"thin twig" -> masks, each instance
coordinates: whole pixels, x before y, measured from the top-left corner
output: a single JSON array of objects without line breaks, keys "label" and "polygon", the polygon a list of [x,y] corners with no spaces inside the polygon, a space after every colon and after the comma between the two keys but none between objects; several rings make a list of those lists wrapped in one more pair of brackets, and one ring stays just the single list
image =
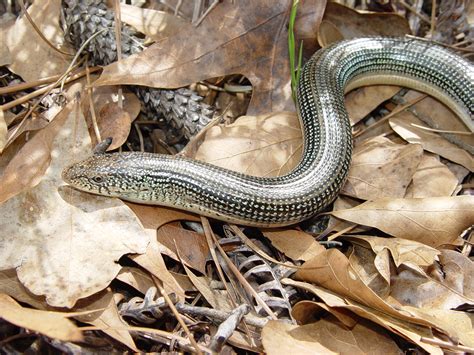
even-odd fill
[{"label": "thin twig", "polygon": [[436,0],[433,0],[432,3],[431,15],[430,24],[430,30],[431,38],[433,38],[436,24]]},{"label": "thin twig", "polygon": [[194,27],[198,27],[200,24],[209,13],[219,4],[219,0],[214,0],[214,1],[202,15],[198,20],[194,23],[193,24]]},{"label": "thin twig", "polygon": [[248,282],[241,274],[237,268],[233,263],[219,244],[215,236],[212,232],[208,219],[205,217],[201,216],[201,221],[206,233],[209,233],[211,238],[213,239],[216,247],[219,251],[223,259],[226,261],[227,265],[232,272],[241,282],[242,287],[250,294],[252,295],[255,300],[270,317],[274,320],[278,319],[274,313],[253,288]]},{"label": "thin twig", "polygon": [[426,94],[422,94],[406,104],[397,108],[393,111],[388,114],[375,123],[364,129],[354,134],[354,138],[358,137],[365,133],[367,130],[372,129],[377,126],[385,122],[389,119],[395,115],[408,108],[419,102],[428,96]]},{"label": "thin twig", "polygon": [[433,132],[449,134],[464,135],[471,136],[469,135],[474,135],[474,132],[460,131],[456,131],[437,129],[427,127],[413,123],[409,124],[414,127],[416,127],[420,129]]},{"label": "thin twig", "polygon": [[65,52],[61,50],[55,46],[43,35],[42,31],[38,28],[33,20],[30,16],[26,8],[23,0],[18,0],[18,2],[20,6],[23,13],[29,22],[40,37],[47,45],[57,52],[61,54],[69,56],[73,56],[73,54]]},{"label": "thin twig", "polygon": [[90,73],[88,69],[90,67],[86,66],[87,74],[86,78],[87,84],[87,93],[89,101],[89,109],[90,111],[92,124],[94,132],[95,133],[97,142],[102,142],[102,140],[98,123],[96,115],[95,108],[93,100],[93,90],[90,79]]},{"label": "thin twig", "polygon": [[[121,16],[121,12],[119,0],[115,0],[114,2],[115,12],[114,10],[115,26],[115,36],[117,56],[117,61],[119,65],[122,60],[122,43],[121,36],[122,32],[121,27],[122,27]],[[120,85],[118,88],[118,103],[117,103],[120,108],[123,108],[123,102],[122,95],[123,93]]]},{"label": "thin twig", "polygon": [[228,339],[233,333],[238,326],[244,316],[250,311],[250,307],[246,304],[242,304],[231,312],[228,318],[222,322],[219,326],[217,331],[213,337],[210,344],[209,348],[218,354],[221,351],[223,346]]},{"label": "thin twig", "polygon": [[449,44],[441,42],[426,38],[406,34],[405,37],[410,38],[411,38],[430,43],[435,44],[458,51],[463,52],[474,53],[474,49],[457,47],[454,45]]},{"label": "thin twig", "polygon": [[[5,104],[0,106],[0,110],[5,111],[10,109],[18,105],[20,105],[40,95],[41,95],[57,86],[56,84],[51,84],[27,94]],[[66,81],[68,83],[76,80],[81,78],[86,74],[86,70],[83,70],[69,77]],[[56,82],[56,83],[60,83],[57,79],[61,79],[64,74],[48,78],[48,82],[50,78],[51,80],[56,77]],[[101,67],[93,67],[89,69],[91,73],[101,70]],[[26,87],[33,87],[27,84],[31,83],[24,83]]]},{"label": "thin twig", "polygon": [[422,20],[429,24],[431,24],[431,23],[430,19],[426,16],[422,14],[418,13],[418,11],[413,7],[407,3],[403,0],[400,0],[400,4]]},{"label": "thin twig", "polygon": [[[193,306],[180,303],[176,303],[176,308],[179,312],[188,314],[193,316],[197,316],[206,317],[212,320],[219,321],[223,321],[229,317],[230,313],[225,311],[204,307]],[[262,328],[266,325],[269,320],[268,318],[259,317],[249,314],[244,316],[244,319],[247,324],[255,327]]]},{"label": "thin twig", "polygon": [[151,275],[157,288],[163,297],[177,320],[187,335],[191,343],[194,347],[197,354],[203,354],[192,334],[174,305],[174,304],[164,289],[160,280],[153,275]]}]

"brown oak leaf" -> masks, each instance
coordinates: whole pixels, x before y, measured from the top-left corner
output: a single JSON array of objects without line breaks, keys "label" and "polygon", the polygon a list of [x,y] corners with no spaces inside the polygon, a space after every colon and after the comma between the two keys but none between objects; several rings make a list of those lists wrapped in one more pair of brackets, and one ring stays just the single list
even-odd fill
[{"label": "brown oak leaf", "polygon": [[[165,88],[177,88],[206,79],[231,74],[243,74],[253,83],[253,93],[247,114],[255,114],[272,111],[295,110],[291,95],[287,35],[287,26],[291,5],[291,0],[263,0],[259,1],[243,0],[235,1],[225,0],[210,13],[198,27],[181,31],[175,35],[159,41],[146,50],[117,63],[113,63],[105,68],[96,85],[129,84]],[[305,13],[318,14],[318,16],[306,16],[303,21],[312,21],[311,27],[316,30],[322,16],[326,1],[307,1],[300,9],[299,16],[303,17]],[[308,38],[306,29],[303,38]]]}]

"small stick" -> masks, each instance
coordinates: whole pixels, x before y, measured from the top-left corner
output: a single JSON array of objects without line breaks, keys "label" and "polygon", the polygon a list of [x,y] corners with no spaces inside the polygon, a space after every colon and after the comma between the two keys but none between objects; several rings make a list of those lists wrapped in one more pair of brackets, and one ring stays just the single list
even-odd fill
[{"label": "small stick", "polygon": [[61,54],[69,56],[73,56],[75,54],[68,53],[63,51],[56,47],[43,35],[42,31],[38,28],[33,20],[30,16],[26,8],[23,0],[18,0],[18,2],[20,6],[22,11],[29,22],[40,37],[47,45],[57,52]]},{"label": "small stick", "polygon": [[160,280],[152,275],[152,277],[157,288],[163,297],[177,320],[187,335],[191,344],[193,345],[197,354],[203,354],[194,337],[187,326],[184,322],[181,316],[174,305],[172,301],[164,289]]},{"label": "small stick", "polygon": [[[5,111],[10,109],[16,106],[24,103],[44,93],[58,85],[53,83],[45,87],[39,89],[31,93],[25,95],[17,99],[0,106],[0,110]],[[36,82],[30,83],[24,83],[13,86],[14,90],[11,90],[11,92],[29,88],[35,86]],[[66,80],[66,83],[77,80],[85,75],[87,71],[83,70],[78,73],[71,76]],[[38,81],[45,80],[50,80],[59,79],[64,75],[59,75],[49,78],[41,79]],[[12,87],[1,88],[4,90],[0,90],[0,94],[4,94],[10,92],[7,89]],[[91,73],[99,70],[102,68],[94,67],[90,69]]]},{"label": "small stick", "polygon": [[416,16],[420,18],[422,20],[429,24],[431,24],[431,23],[430,19],[426,16],[422,14],[418,13],[416,9],[407,3],[403,0],[400,0],[400,4],[402,5]]},{"label": "small stick", "polygon": [[448,130],[436,129],[412,123],[411,122],[411,126],[424,130],[439,133],[454,134],[461,135],[465,135],[469,136],[474,134],[474,132],[460,131],[452,131]]},{"label": "small stick", "polygon": [[[213,320],[222,322],[226,320],[230,316],[229,312],[214,309],[206,307],[193,306],[185,304],[180,303],[176,303],[175,306],[177,310],[181,313],[185,313],[194,316],[203,316]],[[261,317],[257,317],[252,315],[244,315],[244,321],[249,325],[254,326],[258,328],[263,328],[267,323],[269,319]]]},{"label": "small stick", "polygon": [[431,38],[433,38],[436,24],[436,0],[433,0],[432,3],[430,26],[430,30]]},{"label": "small stick", "polygon": [[221,351],[224,344],[227,340],[233,333],[241,321],[244,316],[250,311],[250,307],[246,304],[242,304],[231,312],[228,318],[220,324],[216,333],[212,339],[209,348],[218,354]]},{"label": "small stick", "polygon": [[219,1],[220,0],[214,0],[214,1],[203,14],[194,24],[193,22],[194,27],[198,27],[200,24],[209,13],[218,5]]}]

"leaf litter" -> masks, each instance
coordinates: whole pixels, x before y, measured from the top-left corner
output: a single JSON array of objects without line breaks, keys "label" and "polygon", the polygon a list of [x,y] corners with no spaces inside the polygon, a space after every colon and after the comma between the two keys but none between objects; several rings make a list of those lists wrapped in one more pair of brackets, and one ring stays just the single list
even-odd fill
[{"label": "leaf litter", "polygon": [[[157,43],[139,54],[106,67],[90,94],[75,95],[71,84],[65,86],[68,105],[40,113],[47,123],[26,128],[8,147],[3,146],[19,122],[18,117],[0,118],[0,195],[1,292],[2,318],[17,326],[73,345],[88,333],[77,324],[90,324],[114,339],[116,349],[144,351],[143,340],[161,344],[161,350],[179,349],[196,351],[189,330],[205,349],[221,324],[243,302],[253,309],[244,319],[251,320],[236,326],[221,350],[230,346],[255,352],[340,353],[401,352],[403,341],[436,355],[447,349],[469,351],[474,349],[472,319],[465,309],[474,303],[473,274],[468,229],[474,222],[473,196],[462,195],[472,184],[472,135],[456,134],[464,129],[452,112],[430,97],[387,117],[414,99],[418,93],[388,86],[360,88],[345,97],[356,138],[353,162],[346,185],[331,211],[315,220],[329,220],[329,225],[320,228],[317,222],[276,230],[241,229],[252,242],[247,242],[218,223],[211,230],[201,227],[199,216],[163,207],[138,205],[81,193],[64,186],[59,176],[63,167],[90,154],[95,129],[104,137],[114,137],[114,149],[128,143],[127,135],[142,134],[134,120],[139,115],[138,100],[125,90],[124,104],[117,100],[118,84],[134,84],[172,88],[204,81],[209,90],[236,73],[246,76],[254,88],[246,116],[232,122],[207,128],[185,148],[188,156],[236,171],[258,176],[281,176],[297,165],[302,153],[301,131],[291,98],[285,30],[290,0],[258,4],[248,1],[224,1],[209,12],[196,28],[182,14],[194,12],[183,3],[175,9],[180,15],[122,4],[123,19]],[[410,32],[406,20],[392,13],[361,13],[337,4],[313,1],[302,3],[297,20],[297,38],[304,40],[304,56],[312,55],[316,36],[321,47],[339,39],[365,35],[402,35]],[[63,72],[71,60],[24,30],[30,26],[24,19],[0,27],[9,51],[4,64],[28,82]],[[28,10],[49,40],[58,45],[65,43],[59,24],[59,1],[40,1]],[[168,323],[172,308],[181,309],[189,327]],[[281,315],[279,322],[262,316],[262,301],[274,316]],[[14,33],[35,46],[20,46],[9,39]],[[43,66],[34,66],[23,57],[42,58]],[[289,317],[283,310],[288,299],[292,300]],[[98,127],[94,127],[90,109],[98,116]],[[51,15],[49,23],[39,15],[43,10]],[[315,298],[310,302],[301,297],[303,291]],[[218,249],[211,236],[221,237]],[[32,307],[20,306],[14,299]]]}]

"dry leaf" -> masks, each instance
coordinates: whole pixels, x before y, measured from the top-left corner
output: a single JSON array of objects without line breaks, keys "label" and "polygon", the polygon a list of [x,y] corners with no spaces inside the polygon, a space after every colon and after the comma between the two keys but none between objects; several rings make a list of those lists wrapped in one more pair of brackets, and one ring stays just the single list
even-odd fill
[{"label": "dry leaf", "polygon": [[158,230],[157,237],[158,242],[165,246],[178,255],[183,262],[204,274],[206,273],[206,263],[209,252],[209,248],[205,236],[201,234],[180,227],[176,227],[168,224],[163,226]]},{"label": "dry leaf", "polygon": [[444,249],[440,256],[440,262],[445,284],[449,286],[451,289],[456,290],[460,293],[471,299],[474,299],[474,264],[472,260],[466,256],[458,252]]},{"label": "dry leaf", "polygon": [[440,281],[429,278],[425,275],[411,269],[406,269],[402,268],[398,273],[392,276],[392,283],[390,296],[405,306],[411,306],[419,308],[424,308],[432,310],[439,309],[445,310],[448,309],[453,309],[465,303],[474,305],[474,301],[471,300],[455,290],[441,280]]},{"label": "dry leaf", "polygon": [[383,238],[368,236],[345,236],[344,239],[350,242],[355,243],[359,242],[365,245],[369,245],[372,250],[378,255],[386,250],[390,252],[390,258],[394,263],[397,268],[404,265],[416,270],[421,270],[420,267],[425,268],[434,264],[438,260],[438,256],[441,252],[424,244],[410,240],[398,238]]},{"label": "dry leaf", "polygon": [[197,292],[197,290],[194,286],[190,280],[188,276],[180,273],[172,272],[171,270],[171,274],[185,292]]},{"label": "dry leaf", "polygon": [[378,137],[365,142],[354,149],[352,162],[346,184],[342,187],[342,193],[358,198],[368,200],[374,200],[386,197],[403,197],[408,186],[422,158],[423,151],[420,145],[403,145],[395,144],[386,138]]},{"label": "dry leaf", "polygon": [[321,1],[300,1],[298,5],[294,28],[295,34],[295,43],[299,43],[303,42],[303,60],[309,58],[320,48],[317,42],[317,31],[323,17],[326,4],[326,0]]},{"label": "dry leaf", "polygon": [[[287,0],[264,0],[260,1],[242,0],[237,2],[225,1],[221,3],[209,13],[198,27],[191,27],[189,31],[183,30],[174,36],[163,39],[140,54],[132,56],[120,62],[107,66],[96,84],[100,85],[121,84],[141,85],[165,88],[173,88],[185,86],[205,79],[238,73],[246,76],[253,85],[253,93],[247,114],[255,114],[272,111],[293,110],[294,106],[291,95],[289,65],[287,43],[287,24],[291,2]],[[311,0],[312,7],[308,5],[305,9],[322,12],[326,1]],[[317,21],[318,17],[308,17],[308,20]],[[316,29],[318,24],[314,22],[312,28]]]},{"label": "dry leaf", "polygon": [[305,261],[315,257],[326,250],[314,237],[304,232],[290,229],[291,230],[262,230],[264,236],[269,239],[274,247],[287,256],[294,260],[301,260]]},{"label": "dry leaf", "polygon": [[0,66],[9,66],[12,62],[12,57],[10,53],[9,49],[7,45],[7,37],[9,29],[14,25],[15,19],[13,15],[11,16],[14,18],[9,18],[7,19],[4,15],[0,20]]},{"label": "dry leaf", "polygon": [[457,179],[459,184],[463,184],[462,183],[466,177],[470,172],[470,171],[461,165],[452,162],[447,160],[444,160],[443,162],[451,172],[455,175]]},{"label": "dry leaf", "polygon": [[281,283],[306,290],[314,294],[325,302],[329,306],[347,310],[353,312],[360,317],[367,319],[408,340],[416,344],[429,353],[432,354],[442,355],[443,353],[439,346],[428,344],[422,341],[422,338],[435,338],[429,327],[432,327],[431,323],[422,319],[414,317],[407,312],[401,313],[391,308],[380,311],[376,309],[370,308],[346,298],[342,298],[336,294],[323,288],[307,283],[284,279]]},{"label": "dry leaf", "polygon": [[48,303],[55,306],[72,307],[78,299],[93,294],[107,286],[120,270],[120,266],[116,262],[123,254],[144,252],[149,241],[149,237],[131,211],[120,200],[82,193],[67,186],[62,186],[61,173],[65,165],[90,156],[90,143],[84,119],[76,114],[78,105],[73,101],[67,109],[76,108],[72,113],[56,123],[61,126],[52,143],[51,156],[51,164],[42,180],[36,187],[17,195],[0,205],[0,228],[3,233],[0,237],[1,269],[17,268],[19,279],[30,291],[38,295],[45,295]]},{"label": "dry leaf", "polygon": [[330,249],[303,264],[304,269],[299,269],[295,274],[296,279],[320,285],[340,295],[371,307],[381,310],[390,314],[394,314],[398,316],[398,312],[382,299],[371,289],[366,285],[349,262],[346,256],[336,249]]},{"label": "dry leaf", "polygon": [[69,313],[52,312],[25,308],[21,306],[9,296],[4,294],[0,294],[0,317],[9,322],[16,325],[61,341],[82,341],[83,339],[81,330],[71,321],[67,318]]},{"label": "dry leaf", "polygon": [[151,9],[142,8],[135,6],[120,3],[121,17],[122,22],[126,23],[156,41],[176,34],[180,31],[190,31],[192,25],[179,17],[175,16],[163,11],[159,11]]},{"label": "dry leaf", "polygon": [[447,168],[447,166],[440,162],[439,157],[424,153],[417,170],[414,174],[411,182],[406,191],[405,198],[419,198],[432,197],[451,196],[458,185],[458,180],[454,174]]},{"label": "dry leaf", "polygon": [[422,309],[406,306],[402,309],[406,310],[420,318],[428,320],[435,325],[451,338],[453,343],[457,343],[459,342],[464,345],[469,347],[474,348],[474,331],[473,327],[474,321],[474,316],[466,312],[462,312],[451,310],[442,310],[427,308]]},{"label": "dry leaf", "polygon": [[392,354],[401,353],[396,344],[388,335],[384,330],[367,322],[361,322],[355,325],[352,329],[348,329],[338,324],[321,318],[318,322],[300,326],[288,324],[280,321],[269,321],[262,330],[262,342],[267,353],[270,354],[280,354],[284,353],[293,354],[356,354],[383,353]]},{"label": "dry leaf", "polygon": [[353,243],[352,248],[349,253],[348,259],[351,266],[364,283],[380,297],[386,299],[390,291],[390,258],[387,251],[385,250],[375,255],[372,250],[360,244]]},{"label": "dry leaf", "polygon": [[15,269],[9,269],[7,270],[0,271],[0,292],[8,295],[20,302],[28,304],[36,309],[40,309],[45,310],[49,308],[42,296],[37,296],[28,291],[19,280]]},{"label": "dry leaf", "polygon": [[53,122],[39,132],[23,146],[7,165],[0,179],[0,203],[39,184],[51,161],[51,152],[53,139],[61,128],[71,111],[71,105],[62,110],[58,115]]},{"label": "dry leaf", "polygon": [[[64,36],[62,28],[59,23],[61,4],[61,0],[43,0],[36,1],[27,9],[30,16],[46,38],[57,48],[71,54],[71,56],[67,56],[60,53],[51,48],[37,33],[25,16],[19,17],[14,25],[9,29],[6,42],[11,54],[12,62],[9,69],[20,76],[26,81],[34,81],[42,78],[64,73],[67,68],[74,52],[70,47],[65,44]],[[35,63],[40,65],[31,65]]]},{"label": "dry leaf", "polygon": [[434,247],[446,244],[459,243],[458,238],[462,231],[474,223],[474,196],[457,196],[455,197],[437,197],[421,199],[386,199],[370,202],[366,202],[354,208],[331,212],[335,216],[356,223],[377,228],[393,236],[416,241]]},{"label": "dry leaf", "polygon": [[257,117],[249,116],[240,117],[234,124],[226,126],[216,126],[207,131],[204,141],[198,149],[194,158],[228,169],[255,176],[278,176],[290,172],[300,160],[302,151],[301,132],[299,122],[295,113],[284,112],[262,115]]},{"label": "dry leaf", "polygon": [[369,114],[383,102],[394,96],[400,89],[400,87],[387,85],[374,85],[372,86],[362,87],[348,93],[345,98],[345,104],[352,125],[354,125]]},{"label": "dry leaf", "polygon": [[360,13],[348,7],[333,2],[329,2],[326,7],[323,19],[318,32],[318,41],[323,47],[338,40],[378,35],[385,36],[398,36],[402,37],[406,34],[411,34],[408,23],[405,18],[392,13]]},{"label": "dry leaf", "polygon": [[[8,133],[7,125],[5,121],[4,115],[4,111],[0,110],[0,154],[2,153],[6,143],[7,139],[7,131]],[[0,57],[1,59],[1,54]]]},{"label": "dry leaf", "polygon": [[111,337],[125,345],[135,352],[139,352],[128,330],[126,330],[129,326],[123,321],[119,313],[114,300],[113,293],[109,290],[108,290],[85,300],[75,308],[75,311],[92,311],[97,310],[97,312],[89,312],[86,314],[74,317],[81,322],[91,324],[95,326]]},{"label": "dry leaf", "polygon": [[199,216],[188,212],[166,207],[156,206],[152,206],[137,204],[129,202],[126,202],[127,206],[135,213],[142,223],[146,229],[155,230],[168,223],[181,220],[194,221],[196,222],[200,220]]},{"label": "dry leaf", "polygon": [[183,264],[185,271],[190,280],[198,291],[211,306],[212,308],[220,310],[229,312],[233,310],[233,308],[228,295],[227,296],[227,291],[221,290],[216,289],[211,287],[209,283],[209,278],[205,277],[199,277],[194,274],[190,269]]},{"label": "dry leaf", "polygon": [[[123,93],[122,100],[122,107],[118,106],[119,97],[118,99],[119,86],[106,86],[104,87],[94,88],[92,93],[93,105],[96,115],[100,133],[102,140],[109,137],[113,138],[112,144],[107,150],[112,150],[121,146],[126,140],[130,132],[131,124],[136,118],[140,112],[140,102],[134,94],[122,88]],[[89,100],[84,100],[83,104],[92,138],[92,145],[94,146],[98,143],[96,139],[95,133],[92,128],[92,123],[90,111]]]},{"label": "dry leaf", "polygon": [[116,278],[117,279],[131,286],[135,289],[143,294],[145,294],[150,287],[156,287],[156,286],[151,276],[140,268],[128,267],[123,267],[120,271]]},{"label": "dry leaf", "polygon": [[461,253],[450,250],[442,250],[439,256],[439,266],[429,268],[429,277],[419,272],[414,272],[407,270],[401,272],[393,277],[393,288],[392,297],[399,299],[402,304],[416,306],[420,308],[435,309],[448,309],[455,308],[463,303],[474,304],[474,265],[472,261]]},{"label": "dry leaf", "polygon": [[335,317],[345,326],[350,329],[354,327],[360,320],[361,318],[353,313],[342,308],[335,308],[327,306],[326,304],[321,302],[308,301],[302,300],[304,301],[300,301],[293,306],[291,314],[298,324],[301,325],[313,323],[317,321],[321,318],[321,315],[327,312],[331,313]]},{"label": "dry leaf", "polygon": [[[430,125],[434,128],[451,131],[462,131],[469,132],[469,131],[464,122],[457,115],[441,102],[429,96],[424,98],[408,109],[411,112],[417,117],[432,123]],[[461,142],[466,147],[470,147],[465,150],[471,149],[471,154],[474,144],[474,134],[468,135],[455,135],[455,139]],[[422,94],[414,90],[409,90],[404,97],[405,101],[412,101],[421,96]]]},{"label": "dry leaf", "polygon": [[310,326],[304,326],[302,327],[284,323],[280,321],[269,321],[262,330],[262,343],[265,349],[265,353],[272,355],[278,355],[283,353],[307,355],[318,354],[339,354],[330,350],[324,346],[312,336],[314,332],[310,331],[312,330]]},{"label": "dry leaf", "polygon": [[[167,293],[175,293],[179,300],[183,303],[185,295],[184,291],[174,278],[170,273],[167,268],[162,256],[163,250],[165,247],[160,244],[153,236],[144,255],[134,255],[129,257],[134,261],[148,271],[163,283],[163,286]],[[151,235],[155,235],[155,231],[149,231]]]},{"label": "dry leaf", "polygon": [[101,137],[106,138],[112,137],[112,143],[108,150],[113,150],[119,148],[126,141],[130,131],[132,120],[129,114],[115,103],[108,103],[101,107],[97,120],[101,133]]},{"label": "dry leaf", "polygon": [[436,133],[427,130],[412,126],[412,124],[429,128],[422,121],[418,119],[411,113],[407,111],[403,111],[390,119],[390,124],[393,130],[410,143],[421,144],[425,150],[435,153],[447,159],[462,165],[472,171],[474,171],[474,158],[465,150],[450,142]]},{"label": "dry leaf", "polygon": [[[340,219],[330,214],[328,225],[325,231],[323,232],[325,235],[331,231],[336,231],[336,232],[344,230],[351,228],[350,231],[356,233],[361,233],[370,229],[370,228],[363,226],[359,226],[354,223]],[[336,199],[333,204],[333,211],[349,209],[361,205],[362,201],[343,195],[339,195]],[[329,240],[333,240],[333,237],[329,237]]]}]

